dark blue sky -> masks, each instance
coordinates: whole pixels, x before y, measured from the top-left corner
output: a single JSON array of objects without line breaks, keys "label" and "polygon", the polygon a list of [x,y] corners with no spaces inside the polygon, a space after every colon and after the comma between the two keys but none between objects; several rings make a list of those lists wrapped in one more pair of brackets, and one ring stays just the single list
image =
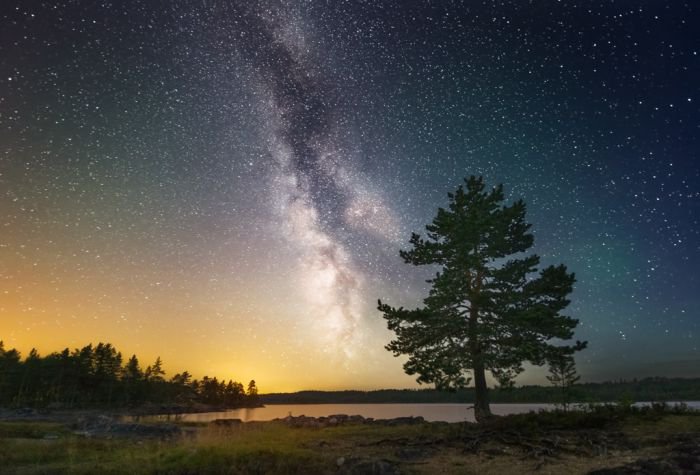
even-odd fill
[{"label": "dark blue sky", "polygon": [[[430,1],[247,2],[206,0],[199,2],[25,2],[2,5],[0,40],[0,288],[0,338],[21,348],[43,343],[45,350],[102,339],[136,351],[143,347],[195,372],[227,373],[223,359],[248,368],[272,388],[397,386],[411,383],[383,348],[390,338],[374,305],[378,297],[409,306],[425,295],[424,272],[404,264],[398,256],[413,231],[420,231],[465,175],[483,175],[489,184],[503,183],[510,199],[524,198],[543,264],[565,263],[579,278],[569,313],[582,321],[576,337],[590,342],[577,361],[586,379],[672,374],[699,375],[700,255],[700,47],[698,7],[691,2]],[[312,364],[319,368],[297,384],[284,375]],[[180,349],[205,343],[207,347],[190,363]]]}]

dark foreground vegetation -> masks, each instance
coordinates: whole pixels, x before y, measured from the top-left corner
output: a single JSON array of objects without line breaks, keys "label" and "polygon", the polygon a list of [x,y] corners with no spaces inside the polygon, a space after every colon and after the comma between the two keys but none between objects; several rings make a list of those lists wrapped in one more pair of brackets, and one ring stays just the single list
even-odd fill
[{"label": "dark foreground vegetation", "polygon": [[125,363],[121,353],[109,343],[100,343],[73,350],[66,349],[43,356],[33,349],[24,360],[16,349],[6,349],[0,340],[0,407],[99,408],[133,407],[149,404],[161,406],[154,411],[165,411],[177,409],[193,410],[197,407],[212,406],[229,408],[259,405],[256,381],[250,381],[246,389],[241,383],[232,380],[226,381],[206,376],[199,380],[193,378],[186,370],[167,379],[162,360],[158,358],[143,370],[136,355],[131,356]]},{"label": "dark foreground vegetation", "polygon": [[[567,402],[616,402],[649,401],[700,401],[700,378],[689,379],[660,377],[628,381],[577,384],[567,389]],[[386,403],[473,403],[475,397],[473,387],[450,392],[431,389],[403,390],[349,391],[303,391],[292,393],[273,393],[260,395],[260,401],[265,404]],[[562,393],[561,388],[541,386],[524,386],[506,389],[494,389],[488,394],[492,403],[547,403],[558,404],[562,403]]]},{"label": "dark foreground vegetation", "polygon": [[681,408],[671,408],[661,404],[642,409],[616,406],[592,406],[580,411],[525,414],[493,418],[481,424],[427,423],[416,417],[382,421],[340,415],[324,418],[292,417],[270,422],[242,422],[238,420],[220,420],[207,424],[162,423],[136,424],[94,412],[43,414],[32,412],[0,412],[0,466],[4,474],[166,473],[171,474],[435,474],[565,473],[569,474],[696,473],[700,470],[700,414]]}]

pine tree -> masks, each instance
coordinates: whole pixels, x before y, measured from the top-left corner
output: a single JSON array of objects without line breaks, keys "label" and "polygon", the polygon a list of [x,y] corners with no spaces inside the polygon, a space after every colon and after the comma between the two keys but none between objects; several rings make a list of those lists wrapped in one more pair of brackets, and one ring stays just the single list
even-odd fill
[{"label": "pine tree", "polygon": [[258,389],[255,381],[251,380],[248,384],[247,389],[247,405],[251,406],[255,406],[259,403],[258,396]]},{"label": "pine tree", "polygon": [[150,382],[163,382],[165,373],[162,367],[163,364],[161,358],[158,356],[152,366],[148,366],[145,371],[144,374],[145,379]]},{"label": "pine tree", "polygon": [[423,307],[412,310],[391,307],[380,300],[378,308],[397,337],[386,346],[395,356],[408,355],[408,361],[403,365],[406,373],[417,376],[418,383],[432,383],[441,389],[456,389],[469,384],[473,375],[475,390],[475,417],[479,422],[491,416],[486,375],[487,370],[505,387],[523,370],[522,363],[526,361],[542,366],[556,351],[570,354],[585,347],[585,343],[577,342],[571,346],[554,346],[552,339],[569,340],[578,321],[559,313],[568,305],[575,278],[563,265],[547,267],[534,276],[540,261],[539,255],[523,255],[533,244],[533,237],[525,220],[526,206],[522,199],[509,206],[505,205],[502,184],[486,192],[483,179],[472,176],[453,193],[448,193],[449,209],[439,209],[432,223],[426,226],[426,239],[414,233],[410,241],[412,249],[399,253],[405,262],[416,265],[441,266],[441,270],[428,282],[433,285]]},{"label": "pine tree", "polygon": [[187,371],[183,371],[185,372],[175,374],[171,379],[170,382],[176,385],[181,386],[186,386],[191,383],[192,375]]},{"label": "pine tree", "polygon": [[122,378],[125,380],[134,381],[140,381],[143,377],[143,373],[140,366],[137,356],[133,355],[128,361],[124,369]]},{"label": "pine tree", "polygon": [[130,357],[122,371],[122,380],[125,400],[126,404],[131,405],[140,402],[144,394],[144,374],[140,366],[137,356],[135,354]]},{"label": "pine tree", "polygon": [[560,389],[561,405],[565,412],[568,408],[571,398],[571,389],[574,384],[580,380],[580,376],[577,373],[574,360],[572,356],[564,352],[559,352],[550,358],[549,365],[550,374],[546,377],[554,386]]},{"label": "pine tree", "polygon": [[18,389],[21,383],[22,375],[22,370],[21,355],[19,351],[14,348],[6,350],[2,341],[0,341],[0,405],[10,405],[15,397]]}]

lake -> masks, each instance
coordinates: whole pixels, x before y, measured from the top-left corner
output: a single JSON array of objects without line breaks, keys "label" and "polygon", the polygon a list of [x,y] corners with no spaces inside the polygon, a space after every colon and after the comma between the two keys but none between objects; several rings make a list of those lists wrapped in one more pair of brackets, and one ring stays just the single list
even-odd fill
[{"label": "lake", "polygon": [[[328,416],[336,414],[360,415],[366,418],[385,419],[412,416],[421,416],[428,421],[462,422],[467,421],[474,421],[473,411],[470,404],[318,404],[282,405],[269,405],[259,408],[243,408],[219,412],[191,413],[173,415],[145,416],[146,420],[176,420],[192,422],[207,422],[217,419],[231,419],[236,418],[246,421],[267,421],[278,418],[283,418],[289,415],[298,416],[302,415],[314,417]],[[521,413],[551,408],[549,404],[491,404],[492,412],[499,415]]]},{"label": "lake", "polygon": [[[259,408],[244,408],[218,412],[190,413],[171,415],[145,416],[140,420],[173,420],[193,422],[207,422],[217,419],[240,419],[244,421],[267,421],[278,418],[283,418],[289,415],[296,416],[304,415],[314,417],[328,416],[336,414],[360,415],[366,418],[383,419],[389,419],[399,417],[420,416],[429,421],[460,422],[475,422],[472,404],[317,404],[289,405],[281,404],[279,405],[269,405]],[[492,412],[497,415],[504,415],[551,409],[555,406],[549,404],[491,404]],[[695,410],[700,409],[700,401],[694,401],[684,403]],[[645,405],[650,403],[637,403],[637,405]]]}]

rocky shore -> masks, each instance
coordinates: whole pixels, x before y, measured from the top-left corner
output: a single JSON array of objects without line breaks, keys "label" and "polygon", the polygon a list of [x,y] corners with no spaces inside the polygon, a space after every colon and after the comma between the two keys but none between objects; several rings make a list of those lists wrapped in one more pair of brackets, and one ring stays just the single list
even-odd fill
[{"label": "rocky shore", "polygon": [[[68,411],[52,411],[27,408],[0,411],[0,421],[54,422],[63,424],[70,428],[73,434],[88,437],[125,438],[171,438],[194,433],[197,429],[184,427],[175,423],[167,422],[152,423],[139,421],[140,416],[178,414],[183,412],[167,412],[163,406],[152,408],[142,408],[134,412],[120,412],[109,414],[94,410]],[[424,417],[401,417],[389,419],[366,418],[360,415],[335,414],[325,417],[289,416],[268,421],[245,422],[240,419],[232,418],[215,419],[208,424],[213,427],[231,428],[246,424],[251,425],[275,423],[294,428],[322,428],[349,425],[367,425],[386,426],[413,425],[425,423]],[[202,412],[210,412],[200,408]]]},{"label": "rocky shore", "polygon": [[[238,473],[408,474],[413,473],[573,473],[603,475],[626,474],[670,474],[687,475],[700,473],[700,414],[692,412],[653,411],[525,414],[497,418],[486,424],[426,422],[422,417],[375,419],[358,415],[336,414],[325,417],[289,416],[269,421],[244,422],[240,419],[218,419],[208,423],[191,423],[127,419],[123,413],[108,414],[97,411],[41,411],[21,409],[0,411],[0,467],[15,467],[2,473],[36,473],[24,468],[34,466],[38,456],[53,447],[47,467],[70,466],[83,459],[98,460],[93,468],[111,467],[113,473],[225,473],[234,464]],[[123,465],[127,459],[134,461],[132,469]]]},{"label": "rocky shore", "polygon": [[[402,417],[387,419],[382,419],[366,418],[360,415],[335,414],[325,417],[312,417],[303,415],[297,416],[289,416],[282,418],[276,418],[269,422],[281,423],[289,427],[300,428],[317,428],[334,427],[351,424],[369,424],[389,426],[422,424],[426,422],[423,417]],[[216,419],[210,423],[215,426],[226,427],[236,426],[243,423],[242,419]]]}]

